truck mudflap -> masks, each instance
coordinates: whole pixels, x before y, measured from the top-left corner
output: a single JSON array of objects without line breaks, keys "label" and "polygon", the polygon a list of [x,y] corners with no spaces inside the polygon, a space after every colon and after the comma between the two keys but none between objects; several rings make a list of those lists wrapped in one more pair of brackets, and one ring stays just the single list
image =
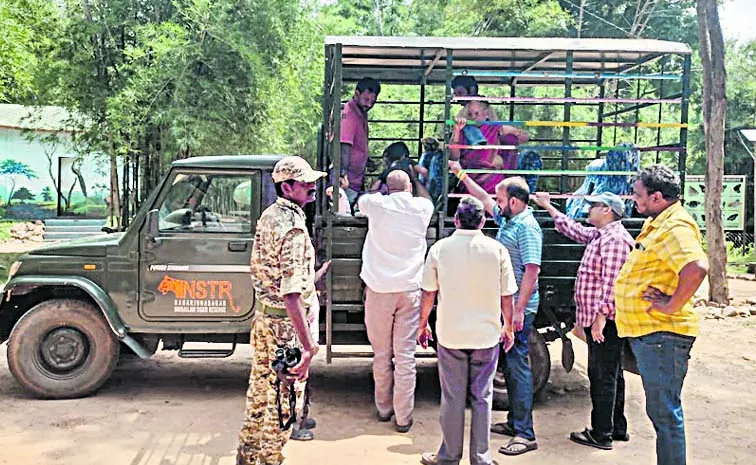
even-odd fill
[{"label": "truck mudflap", "polygon": [[34,288],[42,286],[72,286],[81,290],[91,297],[101,310],[104,318],[115,335],[135,353],[142,359],[150,358],[151,354],[134,338],[128,334],[128,328],[121,320],[116,307],[110,296],[95,283],[89,279],[79,276],[58,276],[25,275],[13,277],[4,287],[2,297],[3,301],[10,299],[16,289],[22,294],[30,292]]}]

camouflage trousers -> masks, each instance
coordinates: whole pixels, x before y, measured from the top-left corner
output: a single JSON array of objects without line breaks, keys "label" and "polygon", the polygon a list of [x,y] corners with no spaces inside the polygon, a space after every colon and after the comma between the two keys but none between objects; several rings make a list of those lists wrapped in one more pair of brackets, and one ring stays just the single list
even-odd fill
[{"label": "camouflage trousers", "polygon": [[[237,465],[280,465],[284,460],[282,450],[291,433],[288,429],[284,431],[280,428],[279,415],[276,401],[277,393],[277,376],[271,366],[277,348],[287,344],[293,344],[301,348],[294,327],[288,318],[262,314],[258,314],[253,318],[250,340],[253,350],[252,363],[248,389],[246,397],[246,406],[244,419],[240,434],[237,455]],[[295,388],[297,401],[296,411],[302,409],[305,383],[296,382],[292,384],[282,382],[279,386],[281,411],[280,419],[285,425],[290,418],[289,391]]]}]

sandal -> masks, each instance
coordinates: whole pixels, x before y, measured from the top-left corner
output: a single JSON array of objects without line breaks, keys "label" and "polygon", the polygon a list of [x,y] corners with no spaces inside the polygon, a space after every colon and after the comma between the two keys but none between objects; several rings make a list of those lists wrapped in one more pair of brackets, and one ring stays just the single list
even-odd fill
[{"label": "sandal", "polygon": [[505,445],[499,448],[499,453],[509,456],[515,456],[523,454],[530,451],[538,449],[537,441],[533,440],[531,441],[519,436],[516,436]]},{"label": "sandal", "polygon": [[600,440],[593,436],[593,431],[587,428],[581,432],[576,432],[570,433],[570,440],[576,443],[604,450],[613,450],[612,439]]},{"label": "sandal", "polygon": [[506,422],[502,422],[500,423],[496,423],[491,426],[490,431],[493,433],[510,436],[514,437],[516,434],[513,428]]},{"label": "sandal", "polygon": [[304,420],[301,427],[303,429],[312,429],[316,428],[317,424],[316,420],[308,417],[308,418],[304,419]]}]

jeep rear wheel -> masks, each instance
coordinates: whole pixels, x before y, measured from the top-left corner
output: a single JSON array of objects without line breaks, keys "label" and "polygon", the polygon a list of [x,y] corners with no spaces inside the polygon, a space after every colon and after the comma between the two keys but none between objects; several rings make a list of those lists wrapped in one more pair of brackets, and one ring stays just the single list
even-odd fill
[{"label": "jeep rear wheel", "polygon": [[90,394],[99,388],[111,374],[117,363],[119,352],[119,342],[96,307],[83,301],[66,299],[56,299],[43,302],[34,307],[20,319],[13,329],[8,342],[7,358],[10,370],[17,381],[27,390],[38,397],[56,399],[82,397]]},{"label": "jeep rear wheel", "polygon": [[[529,338],[529,362],[531,370],[533,385],[533,397],[535,398],[545,387],[550,375],[551,364],[549,351],[544,337],[533,328],[530,333]],[[493,407],[496,410],[506,410],[509,406],[509,401],[505,379],[502,371],[497,369],[494,380]],[[503,350],[500,353],[500,357],[505,357]]]}]

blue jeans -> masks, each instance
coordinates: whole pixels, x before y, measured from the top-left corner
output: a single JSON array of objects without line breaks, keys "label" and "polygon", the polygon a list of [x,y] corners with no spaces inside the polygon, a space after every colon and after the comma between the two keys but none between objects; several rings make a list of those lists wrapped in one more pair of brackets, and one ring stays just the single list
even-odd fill
[{"label": "blue jeans", "polygon": [[680,397],[684,379],[687,373],[689,356],[695,338],[668,332],[656,332],[644,336],[628,338],[639,369],[646,397],[646,411],[653,424],[657,434],[656,448],[658,465],[686,465],[686,449],[683,411]]},{"label": "blue jeans", "polygon": [[523,329],[515,334],[515,344],[505,356],[499,356],[499,369],[503,372],[506,382],[510,406],[507,418],[508,425],[513,428],[517,436],[530,440],[535,440],[532,412],[533,402],[533,392],[532,373],[529,364],[529,335],[533,327],[535,314],[525,314]]}]

